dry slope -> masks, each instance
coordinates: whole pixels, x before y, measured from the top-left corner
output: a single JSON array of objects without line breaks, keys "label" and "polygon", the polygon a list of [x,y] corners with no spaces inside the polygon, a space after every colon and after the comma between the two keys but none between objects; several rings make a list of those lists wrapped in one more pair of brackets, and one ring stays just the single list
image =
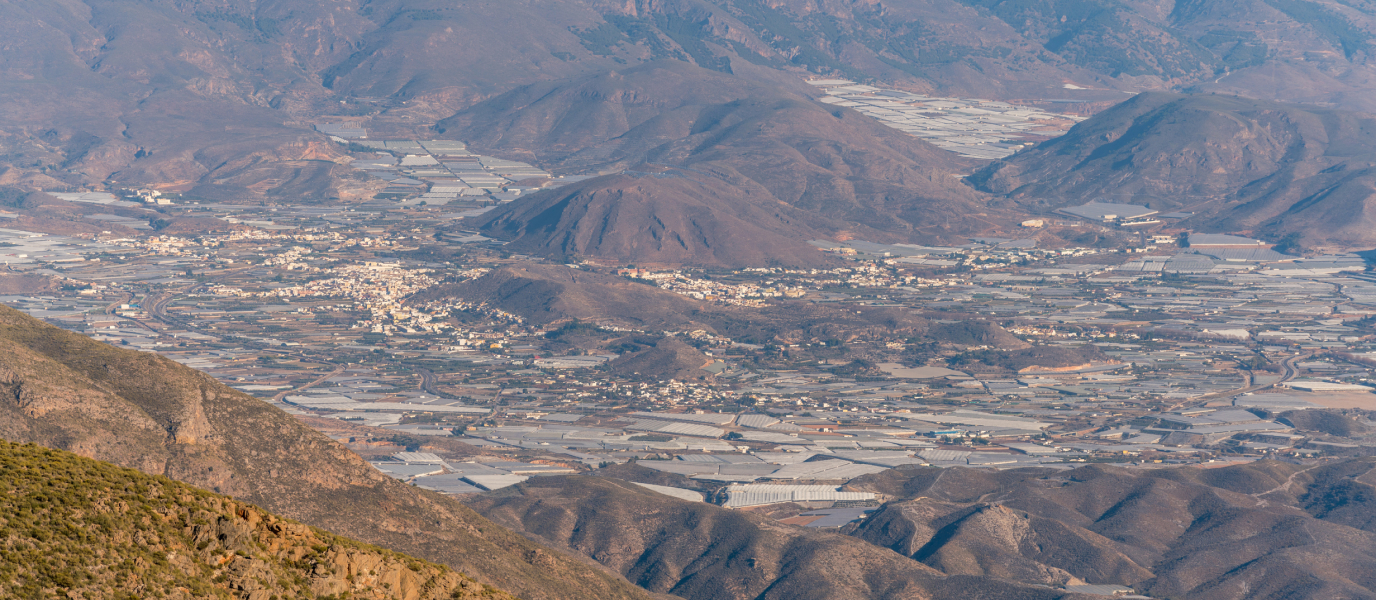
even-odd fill
[{"label": "dry slope", "polygon": [[943,575],[922,564],[848,536],[782,525],[751,513],[671,498],[626,482],[589,476],[545,477],[474,500],[473,507],[498,522],[590,556],[651,591],[669,593],[692,600],[854,600],[987,598],[1053,600],[1067,595],[1052,589],[1030,587],[987,578]]},{"label": "dry slope", "polygon": [[852,111],[815,102],[794,86],[749,82],[678,62],[659,62],[619,71],[523,87],[458,113],[440,124],[445,136],[461,138],[480,151],[525,156],[556,171],[613,173],[572,187],[534,194],[475,220],[487,232],[512,241],[518,250],[562,257],[575,254],[627,260],[720,265],[819,264],[822,258],[802,251],[808,239],[848,237],[895,240],[951,239],[1008,225],[1012,217],[986,205],[984,197],[960,185],[953,176],[970,171],[970,162]]},{"label": "dry slope", "polygon": [[308,598],[344,596],[377,600],[466,600],[480,598],[514,600],[511,596],[445,567],[344,538],[270,514],[257,507],[168,479],[46,448],[0,441],[0,592],[3,597],[131,598],[147,596],[177,599],[206,598],[252,600],[273,597]]},{"label": "dry slope", "polygon": [[221,384],[211,377],[154,354],[116,348],[43,323],[5,306],[0,309],[0,423],[0,438],[18,442],[32,442],[168,477],[262,506],[275,513],[354,538],[444,564],[531,600],[577,598],[646,598],[645,593],[625,581],[533,543],[490,522],[451,499],[409,486],[383,475],[347,449],[267,404]]},{"label": "dry slope", "polygon": [[1187,96],[1145,92],[1076,126],[1066,135],[986,167],[968,179],[979,189],[1011,197],[1031,209],[1056,208],[1101,199],[1144,204],[1163,212],[1179,210],[1199,212],[1185,224],[1206,231],[1252,230],[1276,239],[1290,233],[1302,234],[1306,242],[1370,248],[1376,238],[1376,118],[1363,114],[1223,96]]},{"label": "dry slope", "polygon": [[1267,461],[1215,469],[1175,468],[1139,471],[1093,465],[1069,471],[1026,469],[1003,471],[922,468],[894,470],[853,480],[849,487],[897,496],[850,534],[891,549],[944,572],[1014,578],[1057,585],[1078,580],[1090,583],[1129,585],[1151,597],[1220,600],[1287,598],[1370,597],[1376,589],[1376,528],[1370,512],[1376,493],[1376,461],[1359,459],[1307,467]]}]

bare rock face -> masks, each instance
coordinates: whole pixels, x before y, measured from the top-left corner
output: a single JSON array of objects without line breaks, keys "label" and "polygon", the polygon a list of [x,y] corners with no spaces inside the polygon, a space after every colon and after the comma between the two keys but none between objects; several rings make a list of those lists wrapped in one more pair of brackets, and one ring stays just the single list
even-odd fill
[{"label": "bare rock face", "polygon": [[[172,422],[171,433],[174,442],[178,444],[194,445],[208,441],[207,436],[213,436],[212,427],[205,414],[202,404],[201,398],[194,396],[186,400],[180,415]],[[214,391],[203,392],[203,393],[213,395]]]}]

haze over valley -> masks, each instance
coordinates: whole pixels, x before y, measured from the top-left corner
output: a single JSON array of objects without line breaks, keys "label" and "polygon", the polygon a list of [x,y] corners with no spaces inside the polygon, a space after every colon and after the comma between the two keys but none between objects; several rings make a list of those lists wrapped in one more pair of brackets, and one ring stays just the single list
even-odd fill
[{"label": "haze over valley", "polygon": [[59,3],[0,1],[0,350],[0,596],[25,598],[862,600],[924,598],[1268,600],[1375,597],[1376,312],[1376,4],[1366,0],[864,0],[472,0],[77,0]]}]

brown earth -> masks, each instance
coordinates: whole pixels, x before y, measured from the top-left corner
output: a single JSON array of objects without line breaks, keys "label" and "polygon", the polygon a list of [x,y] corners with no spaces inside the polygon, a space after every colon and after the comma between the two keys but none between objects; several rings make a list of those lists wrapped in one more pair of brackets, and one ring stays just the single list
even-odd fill
[{"label": "brown earth", "polygon": [[1106,198],[1118,202],[1147,205],[1160,212],[1183,211],[1200,213],[1180,225],[1200,231],[1226,232],[1249,231],[1275,240],[1297,233],[1305,245],[1370,248],[1376,241],[1376,120],[1364,114],[1223,96],[1183,96],[1160,93],[1143,93],[1076,126],[1066,135],[986,167],[968,179],[978,188],[1011,198],[1031,210],[1048,210]]},{"label": "brown earth", "polygon": [[985,578],[943,575],[926,565],[848,536],[780,524],[759,515],[671,498],[638,486],[608,478],[575,476],[539,478],[471,501],[473,507],[495,521],[588,556],[650,590],[696,600],[788,599],[792,600],[922,598],[1066,598],[1065,592]]},{"label": "brown earth", "polygon": [[618,342],[624,349],[627,344],[640,348],[624,353],[609,364],[610,368],[615,372],[624,376],[638,376],[664,380],[672,379],[681,380],[710,378],[711,374],[703,369],[713,361],[701,352],[676,337],[647,338],[637,337],[632,340]]},{"label": "brown earth", "polygon": [[51,291],[59,288],[61,284],[55,279],[49,276],[17,273],[16,272],[0,271],[0,293],[7,294],[31,294]]},{"label": "brown earth", "polygon": [[1061,472],[1043,469],[999,471],[927,468],[897,469],[852,480],[847,489],[874,491],[898,497],[849,533],[948,573],[997,576],[1056,584],[1066,581],[1128,585],[1148,596],[1203,599],[1360,597],[1372,594],[1371,568],[1376,562],[1376,534],[1367,507],[1372,496],[1372,459],[1357,459],[1307,467],[1267,461],[1214,469],[1185,468],[1138,470],[1092,466]]},{"label": "brown earth", "polygon": [[510,595],[441,566],[344,538],[266,512],[255,506],[201,490],[175,481],[41,447],[0,441],[0,490],[7,492],[0,499],[0,545],[7,559],[0,564],[0,595],[7,597],[123,598],[151,593],[172,599],[211,598],[254,600],[275,597],[348,597],[374,600],[515,599]]},{"label": "brown earth", "polygon": [[625,263],[670,265],[827,267],[836,261],[806,243],[810,240],[830,238],[851,226],[841,221],[823,218],[777,202],[768,192],[752,184],[742,188],[705,173],[657,168],[655,172],[626,173],[601,177],[554,190],[532,194],[488,213],[477,221],[485,234],[510,240],[504,249],[562,260],[595,259]]},{"label": "brown earth", "polygon": [[1012,372],[1022,372],[1026,370],[1034,370],[1038,372],[1050,372],[1072,370],[1096,364],[1106,364],[1112,360],[1096,346],[1088,345],[1071,347],[1057,346],[1032,346],[1024,344],[1024,348],[1013,350],[978,350],[964,353],[951,359],[950,363],[958,368],[967,369],[980,365],[985,365]]},{"label": "brown earth", "polygon": [[654,263],[725,265],[816,265],[827,261],[805,246],[806,240],[844,237],[891,241],[943,241],[984,231],[1007,231],[1015,215],[986,205],[985,199],[957,182],[974,164],[852,111],[820,104],[787,85],[747,84],[715,72],[676,62],[660,62],[612,73],[526,86],[462,112],[440,124],[445,135],[465,140],[476,150],[496,154],[529,154],[530,159],[555,171],[617,173],[523,198],[473,221],[488,233],[511,241],[514,250],[561,257],[576,255]]},{"label": "brown earth", "polygon": [[646,598],[645,592],[620,579],[492,524],[450,498],[421,490],[381,474],[348,449],[265,403],[227,387],[207,375],[154,354],[116,348],[39,322],[11,308],[0,307],[0,349],[7,358],[0,366],[0,438],[18,442],[33,442],[168,477],[262,506],[275,513],[340,534],[444,564],[528,599],[577,598]]}]

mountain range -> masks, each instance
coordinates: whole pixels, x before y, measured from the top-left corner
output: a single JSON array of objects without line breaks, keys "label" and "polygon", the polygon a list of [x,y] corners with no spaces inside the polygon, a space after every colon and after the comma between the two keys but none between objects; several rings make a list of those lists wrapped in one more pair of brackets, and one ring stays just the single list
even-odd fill
[{"label": "mountain range", "polygon": [[653,263],[691,263],[723,265],[819,265],[827,261],[802,243],[810,239],[858,236],[868,239],[924,239],[949,241],[1008,222],[957,180],[972,167],[966,160],[854,112],[814,102],[803,88],[749,81],[678,62],[661,61],[626,70],[526,86],[477,105],[438,123],[439,134],[467,141],[476,151],[520,156],[562,172],[599,172],[607,175],[539,194],[482,216],[477,223],[487,233],[508,239],[517,251],[559,256],[586,256]]},{"label": "mountain range", "polygon": [[[692,487],[693,483],[640,467],[620,468],[611,481],[583,476],[545,478],[472,500],[477,511],[500,523],[594,558],[643,586],[697,600],[737,598],[879,598],[912,594],[936,597],[958,590],[981,597],[1043,597],[1049,588],[990,585],[991,579],[1049,585],[1111,585],[1159,598],[1187,597],[1208,599],[1362,597],[1372,594],[1372,466],[1370,458],[1307,466],[1270,462],[1215,468],[1126,469],[1090,465],[1069,471],[1029,468],[1006,470],[919,467],[894,469],[850,481],[846,490],[878,492],[889,501],[869,517],[833,532],[805,532],[756,515],[663,496],[625,481]],[[864,588],[829,584],[839,571],[855,572],[846,580],[866,582]]]},{"label": "mountain range", "polygon": [[797,599],[817,600],[830,599],[950,598],[971,597],[1026,599],[1072,598],[1076,596],[1049,588],[1015,584],[989,578],[945,576],[925,565],[855,538],[778,524],[763,516],[673,498],[616,479],[589,477],[549,477],[475,500],[472,506],[497,522],[591,557],[651,591],[671,594],[692,600]]},{"label": "mountain range", "polygon": [[848,533],[896,551],[947,573],[999,576],[1050,582],[1077,579],[1088,582],[1127,585],[1152,597],[1249,598],[1360,596],[1371,595],[1372,523],[1367,508],[1373,483],[1370,459],[1307,466],[1268,462],[1212,469],[1127,470],[1094,466],[1052,473],[1023,469],[1000,472],[959,469],[894,470],[850,482],[852,488],[882,492],[896,499]]},{"label": "mountain range", "polygon": [[0,121],[4,170],[0,182],[47,188],[104,184],[196,189],[207,195],[332,196],[329,172],[343,157],[308,130],[311,121],[353,119],[404,135],[479,101],[530,84],[608,72],[646,62],[672,60],[751,79],[772,72],[884,81],[904,88],[956,96],[1084,101],[1105,105],[1140,90],[1215,91],[1372,110],[1370,57],[1376,12],[1368,0],[1298,0],[1194,1],[1163,5],[1123,2],[925,0],[843,3],[808,0],[513,1],[505,2],[233,0],[212,4],[155,0],[134,5],[116,0],[86,0],[59,4],[12,1],[0,3],[8,46],[0,60],[8,79]]},{"label": "mountain range", "polygon": [[[1323,338],[1361,341],[1360,298],[1246,291],[1232,308],[1314,316],[1313,338],[1269,317],[1243,323],[1265,352],[1241,358],[1169,351],[1162,338],[1208,322],[1180,320],[1171,306],[1219,316],[1210,280],[1172,288],[1182,272],[1217,273],[1204,257],[1035,251],[1113,241],[1123,230],[1020,223],[1096,199],[1178,213],[1163,229],[1238,233],[1325,252],[1372,248],[1376,234],[1376,0],[62,0],[0,0],[0,213],[8,228],[89,239],[16,239],[0,292],[44,296],[31,310],[76,317],[97,332],[116,316],[203,348],[245,347],[225,354],[293,370],[277,351],[339,367],[287,396],[346,373],[348,360],[386,361],[420,383],[394,392],[426,401],[494,391],[491,414],[408,415],[396,430],[331,419],[328,429],[392,437],[360,453],[387,457],[424,426],[452,456],[495,458],[542,475],[491,493],[445,496],[396,479],[310,423],[171,359],[98,342],[0,307],[0,597],[630,600],[1086,600],[1088,591],[1198,600],[1376,598],[1376,461],[1344,438],[1370,432],[1369,422],[1323,408],[1264,415],[1297,430],[1295,448],[1237,437],[1260,453],[1329,451],[1326,460],[1159,466],[1189,453],[1154,453],[1185,434],[1099,453],[1057,455],[1085,434],[1107,439],[1142,423],[1108,411],[1151,397],[1179,399],[1167,412],[1308,377],[1367,379],[1327,368]],[[808,509],[788,502],[745,511],[680,499],[639,483],[725,494],[724,486],[644,467],[681,443],[658,434],[685,429],[765,446],[809,444],[809,461],[869,460],[886,470],[826,487],[874,494],[878,501],[846,526],[822,530],[779,521]],[[1086,117],[1068,132],[993,162],[961,157],[820,95],[823,89],[987,99]],[[474,154],[528,162],[547,172],[497,193],[435,190],[418,181],[394,194],[378,194],[396,156],[321,133],[341,121],[382,139],[462,141]],[[1009,392],[1074,429],[1010,429],[1027,442],[987,448]],[[534,423],[624,432],[568,439],[572,467],[532,464],[552,443],[501,438]],[[186,194],[175,205],[76,204],[43,192],[138,188]],[[819,247],[842,241],[898,244],[935,257],[861,267]],[[927,119],[967,133],[1002,118],[989,110],[928,105]],[[1134,366],[1220,374],[1208,387],[1089,371]],[[136,236],[238,228],[254,235],[152,245]],[[949,467],[961,440],[996,462],[1004,470]],[[1082,380],[1031,380],[1031,370],[1085,368]],[[911,413],[960,406],[990,412],[974,418]],[[362,378],[348,399],[391,400]],[[630,455],[575,452],[635,448],[634,462],[589,469]],[[750,419],[721,418],[778,393]],[[934,376],[896,384],[904,366]],[[1114,318],[1108,302],[1144,307]],[[396,194],[415,200],[374,212]],[[147,327],[142,312],[176,329]],[[1115,339],[1110,358],[1092,342]]]}]

